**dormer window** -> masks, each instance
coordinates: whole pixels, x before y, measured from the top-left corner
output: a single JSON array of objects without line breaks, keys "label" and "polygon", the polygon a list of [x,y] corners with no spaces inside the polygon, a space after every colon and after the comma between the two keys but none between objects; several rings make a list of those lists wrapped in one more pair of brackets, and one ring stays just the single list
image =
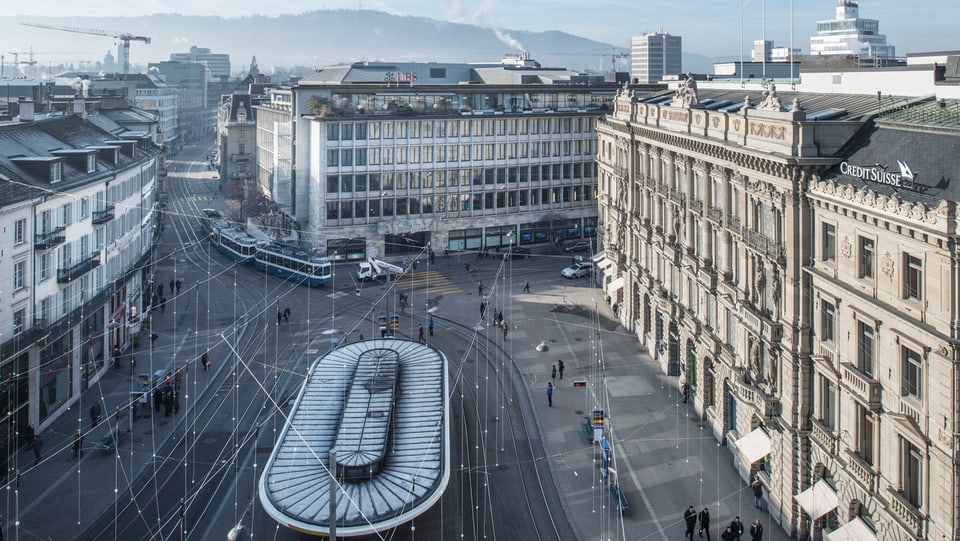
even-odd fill
[{"label": "dormer window", "polygon": [[244,112],[239,112],[238,115],[238,122],[241,123],[245,123],[246,121],[246,113]]},{"label": "dormer window", "polygon": [[62,162],[57,161],[50,164],[50,182],[59,182],[62,178]]},{"label": "dormer window", "polygon": [[86,163],[87,161],[86,172],[88,173],[92,173],[96,172],[96,156],[93,152],[87,155]]}]

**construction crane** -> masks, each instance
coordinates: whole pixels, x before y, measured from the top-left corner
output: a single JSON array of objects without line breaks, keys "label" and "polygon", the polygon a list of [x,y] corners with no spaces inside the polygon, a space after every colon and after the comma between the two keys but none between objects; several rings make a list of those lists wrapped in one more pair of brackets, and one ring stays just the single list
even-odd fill
[{"label": "construction crane", "polygon": [[141,41],[148,44],[152,42],[150,37],[134,35],[130,33],[66,26],[50,25],[38,23],[22,22],[21,25],[71,32],[91,35],[95,35],[114,38],[120,40],[120,44],[118,47],[118,59],[123,67],[123,75],[129,74],[129,54],[131,41]]},{"label": "construction crane", "polygon": [[[611,47],[611,55],[610,53],[611,61],[611,71],[616,72],[617,70],[617,58],[630,58],[631,54],[628,52],[617,52],[617,47]],[[628,70],[629,72],[629,65]]]}]

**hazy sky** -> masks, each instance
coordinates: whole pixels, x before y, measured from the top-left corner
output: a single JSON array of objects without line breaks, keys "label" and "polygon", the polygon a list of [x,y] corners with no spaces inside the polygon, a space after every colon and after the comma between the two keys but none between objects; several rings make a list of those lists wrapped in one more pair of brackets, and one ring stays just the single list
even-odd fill
[{"label": "hazy sky", "polygon": [[[113,0],[45,0],[36,4],[21,1],[7,8],[22,15],[40,15],[133,16],[167,12],[234,17],[255,14],[299,13],[319,9],[373,9],[398,14],[421,16],[498,28],[536,31],[559,30],[624,47],[628,46],[630,36],[660,29],[683,37],[684,51],[712,56],[739,54],[740,12],[738,0],[677,0],[658,2],[639,0],[318,0],[199,0],[139,0],[135,2],[117,2]],[[880,19],[880,29],[901,56],[909,52],[953,50],[960,49],[960,38],[956,38],[960,11],[960,0],[860,0],[861,17]],[[784,46],[790,43],[790,4],[794,5],[793,44],[805,52],[809,51],[809,36],[815,32],[816,21],[833,18],[836,0],[747,0],[743,0],[744,47],[748,55],[753,40],[763,36],[764,7],[766,12],[766,37]]]}]

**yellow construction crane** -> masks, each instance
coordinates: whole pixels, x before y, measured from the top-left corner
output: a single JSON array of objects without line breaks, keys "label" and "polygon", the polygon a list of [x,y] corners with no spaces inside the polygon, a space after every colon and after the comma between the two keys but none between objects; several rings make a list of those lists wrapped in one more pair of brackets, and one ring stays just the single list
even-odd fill
[{"label": "yellow construction crane", "polygon": [[129,54],[131,41],[141,41],[148,44],[152,42],[150,37],[134,35],[130,33],[66,26],[50,25],[38,23],[22,22],[22,25],[70,32],[115,38],[121,41],[118,47],[118,60],[123,67],[123,75],[129,74]]}]

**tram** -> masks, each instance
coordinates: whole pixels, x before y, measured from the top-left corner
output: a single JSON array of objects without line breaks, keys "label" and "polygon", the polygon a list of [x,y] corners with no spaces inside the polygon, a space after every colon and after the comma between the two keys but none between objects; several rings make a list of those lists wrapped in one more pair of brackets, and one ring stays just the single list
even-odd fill
[{"label": "tram", "polygon": [[261,246],[254,256],[256,268],[265,272],[279,276],[315,287],[327,284],[332,280],[332,265],[329,259],[308,251],[273,244]]},{"label": "tram", "polygon": [[253,262],[258,250],[263,244],[245,231],[232,227],[230,223],[224,220],[214,220],[210,221],[214,241],[219,251],[228,257],[241,263],[248,263]]}]

